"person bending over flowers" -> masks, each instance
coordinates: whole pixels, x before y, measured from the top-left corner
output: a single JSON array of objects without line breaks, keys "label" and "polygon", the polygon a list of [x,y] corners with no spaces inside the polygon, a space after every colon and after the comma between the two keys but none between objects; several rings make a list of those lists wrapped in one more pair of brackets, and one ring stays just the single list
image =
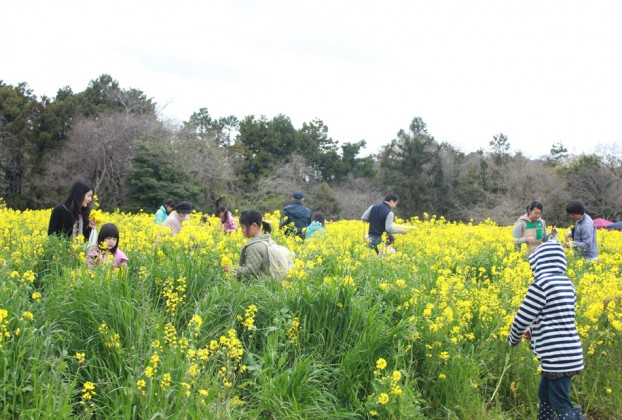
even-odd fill
[{"label": "person bending over flowers", "polygon": [[224,266],[223,271],[232,273],[239,279],[247,279],[255,277],[266,277],[270,275],[270,263],[268,249],[265,243],[270,239],[271,225],[262,220],[261,214],[254,210],[245,210],[240,213],[239,221],[244,237],[251,239],[243,247],[240,254],[239,265],[235,267],[228,266]]}]

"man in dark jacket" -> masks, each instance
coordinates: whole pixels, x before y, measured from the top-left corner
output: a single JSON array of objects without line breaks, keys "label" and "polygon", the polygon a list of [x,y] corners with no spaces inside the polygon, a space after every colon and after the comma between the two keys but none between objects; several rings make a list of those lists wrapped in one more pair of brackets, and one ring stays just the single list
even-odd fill
[{"label": "man in dark jacket", "polygon": [[385,197],[383,202],[370,206],[361,217],[361,220],[369,223],[368,237],[369,239],[369,247],[375,249],[378,254],[378,246],[382,240],[382,235],[385,231],[389,234],[404,234],[407,232],[403,229],[395,228],[393,225],[394,216],[393,209],[396,208],[399,200],[398,196],[394,194],[389,194]]},{"label": "man in dark jacket", "polygon": [[[292,193],[293,202],[284,208],[281,215],[280,228],[286,228],[286,234],[290,235],[295,234],[304,240],[305,236],[303,230],[305,228],[311,224],[312,211],[303,204],[304,198],[304,194],[299,191]],[[294,227],[290,226],[293,222]]]}]

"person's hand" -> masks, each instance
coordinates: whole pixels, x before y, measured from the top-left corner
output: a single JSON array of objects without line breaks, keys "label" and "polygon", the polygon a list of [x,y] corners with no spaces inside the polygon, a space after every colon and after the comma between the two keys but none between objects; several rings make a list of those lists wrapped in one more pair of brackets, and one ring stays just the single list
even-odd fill
[{"label": "person's hand", "polygon": [[536,239],[533,237],[527,237],[526,240],[527,243],[530,244],[534,244],[536,243]]},{"label": "person's hand", "polygon": [[571,248],[572,246],[572,242],[567,242],[563,244],[563,247],[566,248]]},{"label": "person's hand", "polygon": [[224,272],[229,272],[231,268],[231,266],[223,266],[222,268]]},{"label": "person's hand", "polygon": [[88,227],[92,229],[92,228],[96,228],[96,222],[94,220],[90,219],[89,218]]},{"label": "person's hand", "polygon": [[558,232],[556,227],[553,227],[551,230],[551,235],[557,235]]},{"label": "person's hand", "polygon": [[531,332],[530,330],[526,330],[523,334],[523,339],[527,340],[525,341],[530,341],[531,339]]},{"label": "person's hand", "polygon": [[400,229],[400,233],[402,234],[406,234],[406,230],[402,229]]}]

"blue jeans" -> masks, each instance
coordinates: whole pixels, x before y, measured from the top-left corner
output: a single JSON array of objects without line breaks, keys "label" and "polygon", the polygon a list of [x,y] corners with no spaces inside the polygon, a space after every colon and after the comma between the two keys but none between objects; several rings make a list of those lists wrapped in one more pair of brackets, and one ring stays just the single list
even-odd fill
[{"label": "blue jeans", "polygon": [[382,237],[380,236],[368,235],[369,242],[368,246],[376,251],[377,254],[379,252],[378,247],[378,246],[382,241]]},{"label": "blue jeans", "polygon": [[571,376],[554,379],[548,379],[542,376],[539,388],[538,395],[541,402],[548,402],[553,409],[556,410],[572,409],[573,405],[570,399]]}]

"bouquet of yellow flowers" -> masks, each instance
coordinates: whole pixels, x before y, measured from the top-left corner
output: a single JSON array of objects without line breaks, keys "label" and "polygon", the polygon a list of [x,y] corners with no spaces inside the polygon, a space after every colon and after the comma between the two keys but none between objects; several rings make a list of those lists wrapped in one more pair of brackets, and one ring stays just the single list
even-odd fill
[{"label": "bouquet of yellow flowers", "polygon": [[101,210],[92,210],[89,215],[89,219],[92,220],[99,226],[104,223],[104,218],[103,214]]}]

